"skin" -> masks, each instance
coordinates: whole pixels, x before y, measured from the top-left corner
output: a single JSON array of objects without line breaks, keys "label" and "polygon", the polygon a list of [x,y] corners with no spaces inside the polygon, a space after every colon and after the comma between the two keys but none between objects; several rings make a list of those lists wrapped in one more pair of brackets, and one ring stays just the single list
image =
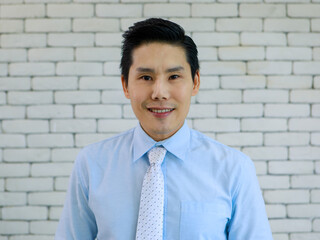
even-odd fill
[{"label": "skin", "polygon": [[156,42],[152,43],[144,44],[134,49],[132,56],[133,62],[129,70],[128,84],[126,84],[123,76],[121,77],[123,89],[126,98],[130,99],[132,108],[143,129],[150,137],[156,141],[160,141],[168,138],[175,134],[183,125],[189,111],[191,97],[196,95],[199,91],[200,81],[199,71],[196,72],[194,79],[192,79],[190,66],[187,61],[185,53],[183,48],[169,44]]}]

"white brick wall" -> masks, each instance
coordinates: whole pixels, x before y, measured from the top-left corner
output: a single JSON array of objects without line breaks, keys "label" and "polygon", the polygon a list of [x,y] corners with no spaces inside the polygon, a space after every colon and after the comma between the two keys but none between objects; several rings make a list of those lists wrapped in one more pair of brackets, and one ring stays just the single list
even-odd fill
[{"label": "white brick wall", "polygon": [[0,240],[47,240],[52,239],[61,212],[69,177],[76,155],[84,145],[112,136],[137,124],[129,102],[122,94],[119,66],[122,31],[136,21],[149,17],[165,17],[181,24],[198,45],[201,68],[201,88],[199,93],[192,101],[188,121],[191,126],[224,143],[240,149],[254,160],[275,240],[307,240],[320,239],[320,35],[320,2],[303,0],[222,0],[217,2],[206,0],[149,0],[0,0],[0,210]]}]

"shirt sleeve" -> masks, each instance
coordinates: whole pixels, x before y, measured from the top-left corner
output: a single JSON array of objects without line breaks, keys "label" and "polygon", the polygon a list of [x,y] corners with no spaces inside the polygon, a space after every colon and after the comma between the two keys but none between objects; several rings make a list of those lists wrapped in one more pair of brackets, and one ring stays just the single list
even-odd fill
[{"label": "shirt sleeve", "polygon": [[73,169],[70,179],[68,191],[63,210],[58,226],[55,237],[55,240],[62,240],[85,239],[92,240],[96,238],[97,232],[97,228],[95,219],[94,215],[89,206],[88,201],[88,170],[86,162],[86,158],[83,149],[78,156]]},{"label": "shirt sleeve", "polygon": [[239,175],[238,181],[238,185],[233,197],[233,206],[232,217],[228,225],[228,239],[231,240],[244,240],[242,239],[251,240],[272,240],[272,235],[269,224],[262,195],[256,174],[254,164],[249,158],[245,158],[243,162]]}]

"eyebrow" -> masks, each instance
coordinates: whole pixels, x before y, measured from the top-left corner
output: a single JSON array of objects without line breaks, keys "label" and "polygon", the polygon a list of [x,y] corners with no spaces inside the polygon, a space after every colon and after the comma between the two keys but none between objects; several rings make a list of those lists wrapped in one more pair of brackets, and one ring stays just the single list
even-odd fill
[{"label": "eyebrow", "polygon": [[[170,73],[180,71],[184,71],[184,68],[181,66],[176,66],[178,67],[173,67],[166,70],[167,73]],[[146,72],[155,73],[155,70],[151,68],[138,67],[136,70],[138,72]]]}]

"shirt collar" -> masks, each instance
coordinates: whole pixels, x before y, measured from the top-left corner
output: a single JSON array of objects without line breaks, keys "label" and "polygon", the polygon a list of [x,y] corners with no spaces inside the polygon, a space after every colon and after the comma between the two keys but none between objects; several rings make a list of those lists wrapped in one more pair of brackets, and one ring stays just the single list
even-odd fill
[{"label": "shirt collar", "polygon": [[162,141],[157,142],[150,137],[146,133],[142,128],[140,124],[136,127],[134,131],[133,142],[133,163],[140,158],[152,148],[155,146],[163,146],[168,151],[175,156],[180,159],[184,161],[186,158],[188,148],[189,150],[190,136],[190,130],[185,120],[183,125],[174,135],[169,138]]}]

